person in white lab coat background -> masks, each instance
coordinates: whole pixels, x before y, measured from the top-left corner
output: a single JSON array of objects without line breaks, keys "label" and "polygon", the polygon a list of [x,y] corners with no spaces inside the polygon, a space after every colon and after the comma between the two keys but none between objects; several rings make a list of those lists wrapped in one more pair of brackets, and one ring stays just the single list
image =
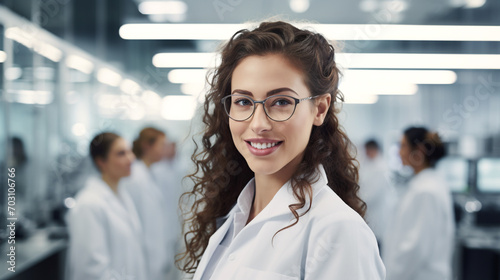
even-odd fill
[{"label": "person in white lab coat background", "polygon": [[445,155],[445,149],[437,133],[433,133],[422,127],[411,127],[406,129],[401,141],[400,152],[402,164],[412,166],[415,176],[410,180],[408,189],[397,206],[394,219],[386,237],[383,254],[387,270],[387,280],[452,280],[452,271],[451,271],[455,229],[451,195],[446,183],[434,169],[436,162]]},{"label": "person in white lab coat background", "polygon": [[352,144],[340,127],[336,114],[337,98],[343,99],[337,89],[339,74],[334,58],[334,49],[322,35],[306,30],[300,30],[290,24],[279,22],[262,22],[256,30],[239,30],[222,49],[220,66],[215,69],[211,87],[206,97],[203,121],[206,125],[202,140],[202,151],[195,151],[194,156],[197,172],[190,177],[196,185],[182,197],[194,200],[187,222],[185,236],[186,251],[177,258],[177,264],[187,273],[195,272],[193,279],[231,280],[305,279],[309,280],[338,279],[376,280],[385,278],[385,268],[380,258],[374,234],[362,218],[366,205],[358,198],[357,168],[350,152]]},{"label": "person in white lab coat background", "polygon": [[166,211],[163,215],[168,225],[168,231],[166,237],[168,245],[169,263],[169,268],[168,279],[179,279],[179,271],[175,268],[173,260],[178,252],[180,244],[182,231],[181,228],[181,218],[179,214],[179,199],[182,192],[182,179],[187,173],[183,168],[183,164],[177,156],[177,147],[176,143],[172,141],[166,136],[164,153],[161,160],[151,165],[150,169],[153,176],[163,195],[165,201]]},{"label": "person in white lab coat background", "polygon": [[167,214],[166,202],[160,189],[156,183],[149,167],[154,163],[160,161],[164,153],[165,145],[165,133],[153,127],[147,127],[141,130],[138,138],[134,141],[132,150],[138,159],[132,165],[131,176],[123,180],[121,183],[124,189],[130,194],[139,215],[143,230],[143,236],[145,247],[147,268],[149,273],[149,280],[166,279],[169,267],[175,261],[169,253],[170,248],[168,242],[168,223],[165,217]]},{"label": "person in white lab coat background", "polygon": [[379,243],[379,248],[383,251],[382,243],[388,223],[390,215],[394,208],[395,196],[395,192],[388,179],[388,169],[382,155],[380,146],[376,140],[370,139],[364,144],[365,156],[360,162],[359,179],[360,191],[359,196],[367,205],[367,209],[365,218],[368,224],[373,231]]},{"label": "person in white lab coat background", "polygon": [[141,227],[136,210],[128,194],[119,187],[119,181],[123,178],[130,175],[131,164],[135,157],[124,139],[113,133],[106,132],[95,136],[90,145],[90,153],[93,161],[100,172],[100,176],[90,177],[85,186],[76,196],[76,204],[68,213],[67,220],[70,239],[69,240],[67,275],[67,280],[110,279],[148,279],[142,240],[143,238]]}]

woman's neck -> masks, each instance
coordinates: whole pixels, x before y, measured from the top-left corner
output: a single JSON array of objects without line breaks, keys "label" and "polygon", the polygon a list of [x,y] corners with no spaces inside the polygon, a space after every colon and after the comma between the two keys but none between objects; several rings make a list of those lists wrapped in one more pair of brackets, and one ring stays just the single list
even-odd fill
[{"label": "woman's neck", "polygon": [[154,161],[151,159],[147,157],[143,157],[141,160],[143,161],[147,168],[148,166],[148,168],[156,161]]},{"label": "woman's neck", "polygon": [[295,159],[280,170],[273,174],[255,174],[255,193],[254,198],[247,222],[248,223],[264,209],[269,203],[284,184],[289,181],[292,176],[295,172],[299,164],[303,157],[301,156]]},{"label": "woman's neck", "polygon": [[420,173],[422,171],[430,167],[429,165],[421,165],[417,166],[413,166],[414,171],[415,175]]},{"label": "woman's neck", "polygon": [[109,186],[112,191],[116,194],[118,193],[118,185],[120,178],[116,178],[107,174],[103,173],[102,176],[101,175],[103,181]]}]

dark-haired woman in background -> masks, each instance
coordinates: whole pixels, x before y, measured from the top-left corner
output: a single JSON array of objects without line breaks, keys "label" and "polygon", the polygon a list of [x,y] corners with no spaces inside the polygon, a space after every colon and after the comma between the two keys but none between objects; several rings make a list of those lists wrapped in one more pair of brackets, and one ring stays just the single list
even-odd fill
[{"label": "dark-haired woman in background", "polygon": [[130,175],[132,162],[135,158],[125,140],[113,133],[102,133],[94,137],[90,144],[90,154],[95,165],[100,172],[100,176],[89,178],[84,188],[77,194],[75,207],[70,210],[67,218],[70,237],[70,246],[69,244],[67,279],[74,280],[105,279],[148,279],[142,242],[143,237],[136,210],[130,197],[119,186],[119,182],[122,178]]},{"label": "dark-haired woman in background", "polygon": [[454,222],[451,195],[446,183],[433,168],[438,160],[445,155],[445,149],[437,133],[433,133],[422,127],[411,127],[406,129],[401,141],[400,154],[403,164],[411,166],[415,174],[409,183],[408,189],[398,205],[392,226],[389,230],[385,242],[384,259],[387,269],[387,280],[452,280],[451,266],[454,240]]},{"label": "dark-haired woman in background", "polygon": [[[173,246],[169,243],[168,226],[166,217],[175,217],[176,213],[167,213],[166,203],[162,193],[154,178],[150,168],[151,165],[161,160],[164,153],[166,142],[166,138],[165,133],[152,127],[148,127],[141,130],[138,137],[133,143],[133,151],[137,159],[132,165],[131,175],[120,183],[126,191],[130,194],[135,205],[140,219],[143,231],[143,235],[141,239],[144,241],[147,267],[149,275],[148,280],[162,280],[166,279],[169,267],[173,267],[173,256],[170,252]],[[172,219],[172,223],[178,220]]]},{"label": "dark-haired woman in background", "polygon": [[215,71],[210,90],[206,97],[203,122],[207,125],[202,140],[204,150],[193,156],[198,170],[191,177],[195,184],[193,190],[185,195],[194,201],[185,237],[186,250],[177,261],[185,272],[195,272],[194,279],[219,280],[236,279],[240,280],[301,279],[315,280],[330,279],[378,280],[384,278],[384,267],[380,259],[375,237],[363,219],[365,205],[356,194],[359,188],[357,182],[358,172],[351,154],[351,142],[339,126],[335,106],[339,94],[338,89],[339,72],[334,59],[334,49],[322,35],[313,32],[299,29],[285,22],[265,22],[255,29],[238,31],[222,49],[222,63]]}]

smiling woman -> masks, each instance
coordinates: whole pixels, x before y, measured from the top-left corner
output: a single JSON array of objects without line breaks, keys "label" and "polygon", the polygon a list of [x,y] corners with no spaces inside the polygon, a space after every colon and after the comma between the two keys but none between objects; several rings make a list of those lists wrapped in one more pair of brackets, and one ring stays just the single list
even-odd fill
[{"label": "smiling woman", "polygon": [[385,270],[378,253],[375,237],[362,218],[366,207],[357,194],[359,187],[357,183],[358,173],[353,156],[350,141],[339,125],[335,101],[341,98],[338,88],[339,72],[334,59],[334,49],[322,35],[306,30],[301,30],[285,22],[265,22],[253,31],[241,30],[234,35],[221,51],[222,62],[215,70],[211,86],[204,105],[205,111],[203,121],[206,125],[202,140],[203,150],[194,152],[193,159],[198,169],[190,176],[196,185],[183,197],[193,199],[194,203],[189,211],[185,235],[186,251],[177,258],[177,264],[186,272],[195,273],[195,279],[384,279]]}]

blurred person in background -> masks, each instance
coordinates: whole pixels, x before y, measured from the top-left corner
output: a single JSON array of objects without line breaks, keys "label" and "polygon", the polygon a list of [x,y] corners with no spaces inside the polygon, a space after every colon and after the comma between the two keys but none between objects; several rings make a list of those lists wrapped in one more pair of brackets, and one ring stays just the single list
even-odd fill
[{"label": "blurred person in background", "polygon": [[411,166],[415,173],[409,184],[408,189],[396,208],[394,219],[384,241],[384,259],[387,270],[387,280],[447,280],[452,279],[452,261],[454,238],[454,221],[451,194],[444,179],[440,177],[434,169],[435,163],[445,155],[444,145],[437,133],[431,132],[422,127],[411,127],[405,130],[401,140],[400,155],[403,164]]},{"label": "blurred person in background", "polygon": [[131,196],[138,213],[143,229],[143,238],[145,246],[146,260],[149,276],[148,280],[166,279],[170,264],[173,264],[173,258],[169,255],[168,234],[168,228],[169,224],[165,218],[168,209],[162,192],[156,182],[150,168],[153,164],[161,160],[164,154],[166,139],[165,133],[155,128],[149,127],[142,129],[137,139],[133,141],[133,151],[137,159],[132,165],[131,176],[121,182],[122,186]]},{"label": "blurred person in background", "polygon": [[376,140],[370,139],[364,144],[365,155],[360,162],[360,177],[359,181],[360,189],[360,197],[367,205],[367,209],[365,218],[368,224],[375,234],[380,247],[383,251],[381,243],[388,224],[389,216],[393,208],[395,197],[395,193],[387,177],[388,173],[387,166],[382,155],[380,146]]},{"label": "blurred person in background", "polygon": [[129,147],[123,138],[113,133],[105,132],[96,136],[90,143],[90,154],[95,165],[101,174],[97,177],[90,177],[87,181],[85,187],[77,194],[75,206],[69,210],[67,219],[70,238],[69,243],[67,279],[74,280],[105,279],[148,279],[143,246],[142,242],[143,236],[137,212],[129,195],[119,187],[119,182],[125,177],[130,175],[132,162],[135,158]]},{"label": "blurred person in background", "polygon": [[[151,165],[151,172],[164,197],[166,209],[166,211],[163,216],[168,224],[168,231],[166,237],[167,238],[169,259],[173,260],[178,252],[178,247],[181,242],[181,225],[182,223],[179,214],[179,199],[182,192],[182,179],[188,173],[183,169],[182,164],[177,156],[177,146],[175,142],[171,141],[169,137],[166,136],[164,153],[161,160]],[[169,264],[169,268],[168,279],[176,279],[179,272],[175,267],[174,263],[172,260]]]}]

